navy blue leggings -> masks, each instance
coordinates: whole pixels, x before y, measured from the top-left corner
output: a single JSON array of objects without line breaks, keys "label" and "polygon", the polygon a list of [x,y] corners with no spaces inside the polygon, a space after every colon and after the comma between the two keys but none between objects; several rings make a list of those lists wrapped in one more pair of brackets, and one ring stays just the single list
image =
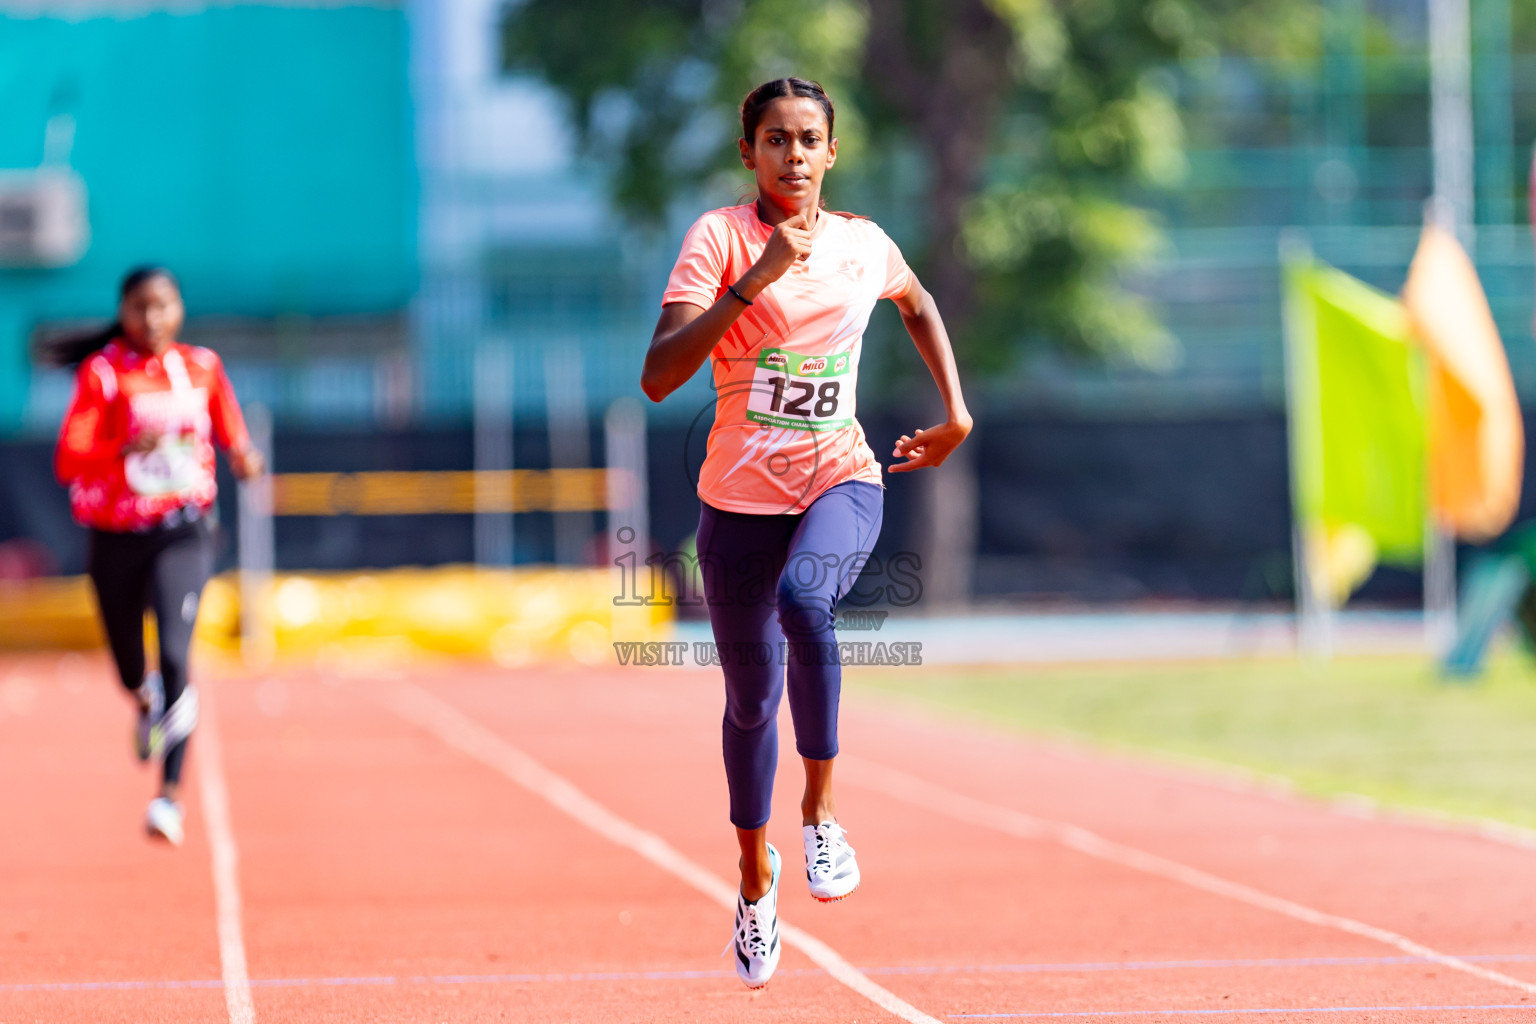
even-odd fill
[{"label": "navy blue leggings", "polygon": [[[147,607],[154,609],[159,639],[159,664],[167,709],[180,698],[188,683],[188,658],[201,592],[209,577],[213,556],[212,535],[206,518],[134,533],[91,531],[88,564],[108,642],[124,687],[133,692],[143,683],[146,669],[144,614]],[[187,741],[182,739],[164,752],[163,779],[169,783],[179,782]]]},{"label": "navy blue leggings", "polygon": [[767,824],[778,757],[777,712],[787,679],[798,753],[813,760],[829,760],[837,755],[837,717],[841,678],[834,628],[836,603],[853,587],[880,530],[883,512],[883,490],[875,484],[852,480],[825,491],[804,513],[776,515],[739,514],[703,505],[696,543],[712,627],[722,664],[726,691],[723,746],[733,825],[752,830]]}]

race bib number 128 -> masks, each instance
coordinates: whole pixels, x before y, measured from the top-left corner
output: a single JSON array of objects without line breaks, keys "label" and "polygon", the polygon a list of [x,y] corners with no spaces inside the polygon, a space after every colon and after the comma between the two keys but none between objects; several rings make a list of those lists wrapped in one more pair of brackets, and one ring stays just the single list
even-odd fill
[{"label": "race bib number 128", "polygon": [[856,369],[848,352],[832,356],[806,356],[781,349],[768,348],[760,351],[748,400],[747,419],[752,422],[778,427],[811,431],[829,431],[847,427],[854,422]]}]

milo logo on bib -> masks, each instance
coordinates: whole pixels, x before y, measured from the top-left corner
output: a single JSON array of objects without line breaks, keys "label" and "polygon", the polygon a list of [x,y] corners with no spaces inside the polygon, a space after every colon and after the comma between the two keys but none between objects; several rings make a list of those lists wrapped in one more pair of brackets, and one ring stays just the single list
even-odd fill
[{"label": "milo logo on bib", "polygon": [[811,431],[825,431],[841,429],[854,423],[856,366],[846,354],[835,357],[805,355],[781,349],[763,349],[759,355],[748,400],[747,419],[752,422],[783,428]]}]

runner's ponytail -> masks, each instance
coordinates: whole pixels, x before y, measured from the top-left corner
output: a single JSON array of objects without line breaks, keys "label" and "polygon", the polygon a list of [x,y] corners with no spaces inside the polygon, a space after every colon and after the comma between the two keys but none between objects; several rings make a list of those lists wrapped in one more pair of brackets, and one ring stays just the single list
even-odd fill
[{"label": "runner's ponytail", "polygon": [[[71,334],[40,340],[34,347],[34,359],[43,366],[75,368],[122,334],[122,324],[115,318],[107,327],[87,332]],[[119,299],[124,298],[150,279],[163,278],[180,288],[176,278],[168,269],[157,265],[144,265],[132,269],[123,278],[119,287]]]},{"label": "runner's ponytail", "polygon": [[34,360],[41,365],[51,367],[62,367],[74,369],[108,344],[121,333],[121,324],[115,320],[105,328],[89,332],[40,339],[34,346]]}]

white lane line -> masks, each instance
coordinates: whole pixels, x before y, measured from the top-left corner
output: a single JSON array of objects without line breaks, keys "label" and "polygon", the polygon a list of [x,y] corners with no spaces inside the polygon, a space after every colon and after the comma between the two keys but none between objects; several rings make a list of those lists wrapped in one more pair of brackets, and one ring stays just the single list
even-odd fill
[{"label": "white lane line", "polygon": [[930,782],[904,771],[860,758],[839,755],[838,776],[844,782],[875,791],[933,813],[1025,839],[1054,842],[1082,854],[1179,883],[1320,927],[1331,928],[1385,944],[1402,952],[1504,986],[1536,995],[1536,985],[1433,949],[1396,932],[1303,905],[1139,849],[1111,841],[1079,826],[1040,818],[980,800]]},{"label": "white lane line", "polygon": [[243,938],[242,907],[238,876],[238,854],[231,824],[221,745],[212,690],[213,686],[202,687],[200,725],[197,735],[201,749],[197,756],[202,809],[210,844],[222,980],[230,1024],[254,1024],[255,1018]]},{"label": "white lane line", "polygon": [[[610,841],[637,854],[731,912],[736,908],[737,888],[685,856],[660,837],[626,821],[578,789],[574,785],[445,702],[412,684],[401,682],[391,689],[389,703],[393,710],[407,720],[437,735],[443,742],[500,773],[565,814]],[[912,1024],[940,1024],[937,1019],[921,1011],[867,977],[823,941],[780,919],[781,935],[785,944],[798,949],[837,981],[893,1015]]]}]

